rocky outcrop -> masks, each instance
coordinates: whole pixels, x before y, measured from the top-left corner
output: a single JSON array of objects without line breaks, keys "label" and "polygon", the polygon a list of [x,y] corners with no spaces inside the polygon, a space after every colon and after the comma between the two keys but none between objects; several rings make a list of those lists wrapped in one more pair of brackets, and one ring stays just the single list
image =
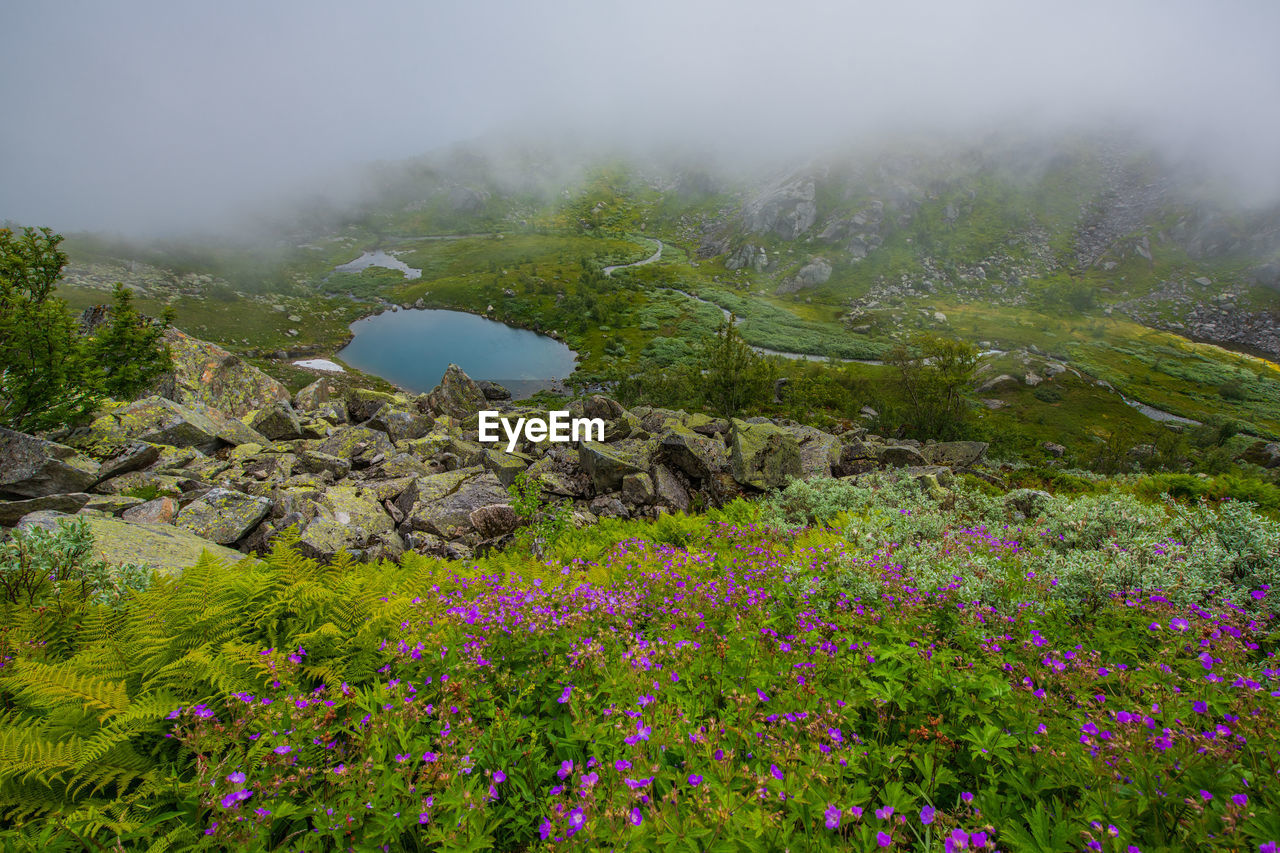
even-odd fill
[{"label": "rocky outcrop", "polygon": [[443,415],[463,419],[486,407],[487,399],[481,387],[455,364],[449,364],[440,384],[427,395],[425,403],[428,411],[434,414]]},{"label": "rocky outcrop", "polygon": [[172,400],[183,405],[210,408],[238,418],[276,402],[289,402],[290,396],[286,388],[274,379],[228,351],[211,343],[193,338],[171,327],[164,335],[171,352],[174,366]]},{"label": "rocky outcrop", "polygon": [[73,448],[0,427],[0,494],[30,498],[83,491],[99,479],[99,465]]},{"label": "rocky outcrop", "polygon": [[[508,490],[521,474],[540,487],[545,500],[569,503],[576,524],[603,517],[636,518],[723,504],[737,495],[784,487],[794,478],[837,476],[869,477],[886,468],[898,468],[929,491],[945,490],[952,470],[979,466],[987,446],[981,443],[890,443],[855,428],[838,434],[794,423],[757,418],[730,421],[708,415],[641,406],[630,411],[608,396],[596,395],[569,404],[571,416],[603,419],[604,439],[559,444],[521,440],[514,449],[478,441],[478,409],[495,407],[505,419],[546,417],[546,413],[522,403],[489,401],[462,371],[452,366],[432,395],[418,396],[354,390],[337,401],[323,384],[315,383],[293,403],[278,399],[239,417],[214,410],[197,411],[161,396],[107,407],[90,428],[76,435],[80,450],[16,433],[0,432],[6,451],[0,459],[0,526],[25,518],[51,524],[69,512],[94,520],[119,543],[133,543],[159,565],[174,566],[193,561],[201,548],[234,545],[241,553],[265,552],[286,529],[295,531],[304,554],[326,561],[345,553],[363,559],[395,558],[406,550],[457,559],[503,545],[520,526]],[[165,543],[173,543],[176,556],[155,556]]]},{"label": "rocky outcrop", "polygon": [[821,257],[812,260],[800,269],[795,275],[779,284],[775,293],[782,294],[791,293],[825,284],[830,278],[832,274],[832,267],[830,263]]},{"label": "rocky outcrop", "polygon": [[809,178],[801,177],[786,180],[765,190],[743,208],[742,218],[744,227],[752,233],[772,233],[785,240],[793,240],[808,231],[816,220],[817,213],[815,181]]}]

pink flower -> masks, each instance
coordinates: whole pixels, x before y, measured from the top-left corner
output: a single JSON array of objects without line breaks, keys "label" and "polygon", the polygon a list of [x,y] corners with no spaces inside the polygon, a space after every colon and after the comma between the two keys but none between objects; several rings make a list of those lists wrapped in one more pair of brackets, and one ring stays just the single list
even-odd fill
[{"label": "pink flower", "polygon": [[877,834],[877,842],[880,847],[887,848],[892,845],[892,836],[880,830]]}]

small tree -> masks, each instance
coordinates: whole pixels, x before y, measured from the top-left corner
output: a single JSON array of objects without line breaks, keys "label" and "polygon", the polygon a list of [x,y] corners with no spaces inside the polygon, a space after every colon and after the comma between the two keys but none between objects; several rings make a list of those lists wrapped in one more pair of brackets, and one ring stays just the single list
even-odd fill
[{"label": "small tree", "polygon": [[916,353],[909,352],[905,347],[897,346],[887,361],[897,369],[900,382],[899,387],[910,429],[921,437],[947,440],[962,437],[969,419],[968,391],[977,364],[978,350],[971,343],[926,333],[915,338]]},{"label": "small tree", "polygon": [[131,292],[118,282],[113,288],[113,302],[108,322],[87,341],[87,351],[98,375],[98,384],[103,392],[116,399],[131,399],[150,385],[159,376],[171,368],[171,353],[162,336],[172,319],[172,310],[167,308],[161,321],[152,321],[137,312],[133,305]]},{"label": "small tree", "polygon": [[161,339],[170,315],[158,323],[143,318],[133,306],[130,292],[117,284],[109,322],[91,338],[83,338],[65,302],[52,294],[68,257],[58,249],[63,238],[47,228],[27,228],[19,236],[10,229],[0,229],[0,424],[25,433],[73,425],[87,418],[101,401],[103,394],[130,399],[170,366],[170,356]]},{"label": "small tree", "polygon": [[19,236],[9,229],[0,229],[0,424],[25,432],[56,427],[82,420],[100,402],[73,320],[64,302],[51,294],[68,257],[58,249],[63,238],[47,228],[27,228]]},{"label": "small tree", "polygon": [[713,411],[725,418],[733,418],[749,405],[767,399],[773,372],[769,364],[743,340],[736,327],[736,318],[731,315],[721,326],[707,348],[705,355],[706,374],[704,379],[705,397]]}]

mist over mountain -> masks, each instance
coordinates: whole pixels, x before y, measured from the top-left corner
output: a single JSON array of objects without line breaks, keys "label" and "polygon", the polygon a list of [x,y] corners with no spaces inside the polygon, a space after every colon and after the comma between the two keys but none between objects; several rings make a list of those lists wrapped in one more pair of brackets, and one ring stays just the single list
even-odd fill
[{"label": "mist over mountain", "polygon": [[[1272,47],[1280,10],[1271,3],[1078,3],[1053,7],[988,0],[972,3],[865,4],[659,3],[605,6],[591,3],[450,5],[391,2],[361,5],[283,3],[28,5],[9,10],[0,40],[0,77],[9,111],[0,138],[0,219],[140,235],[224,228],[286,195],[323,195],[339,207],[361,194],[348,169],[361,163],[410,158],[460,145],[511,149],[543,140],[571,167],[579,152],[677,152],[725,167],[759,171],[908,134],[946,141],[1009,133],[1051,138],[1063,132],[1125,131],[1217,184],[1242,205],[1268,203],[1280,186],[1275,140],[1280,126],[1280,60]],[[501,165],[515,181],[529,165],[517,159]]]}]

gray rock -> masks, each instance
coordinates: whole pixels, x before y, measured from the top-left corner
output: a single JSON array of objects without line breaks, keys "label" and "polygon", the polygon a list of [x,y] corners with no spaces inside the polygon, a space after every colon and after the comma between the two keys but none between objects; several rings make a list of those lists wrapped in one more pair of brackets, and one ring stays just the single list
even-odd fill
[{"label": "gray rock", "polygon": [[72,448],[0,427],[0,493],[22,497],[39,497],[84,491],[99,479],[99,465]]},{"label": "gray rock", "polygon": [[302,427],[297,415],[288,403],[278,402],[252,413],[247,422],[248,426],[271,441],[294,440],[302,437]]},{"label": "gray rock", "polygon": [[655,496],[655,490],[653,479],[646,473],[627,474],[623,478],[621,488],[623,500],[631,505],[647,505],[653,503]]},{"label": "gray rock", "polygon": [[487,399],[481,387],[455,364],[450,364],[442,378],[441,383],[428,394],[424,402],[428,410],[439,415],[446,415],[463,420],[479,411],[487,408]]},{"label": "gray rock", "polygon": [[[94,542],[93,551],[98,558],[109,564],[132,563],[155,566],[162,574],[180,574],[182,570],[195,564],[205,551],[230,567],[246,559],[245,555],[202,538],[187,530],[170,525],[156,525],[126,522],[119,519],[81,515],[73,518],[83,519],[93,536]],[[19,523],[21,527],[38,526],[52,529],[60,519],[72,519],[59,513],[36,513]]]},{"label": "gray rock", "polygon": [[318,410],[321,406],[330,402],[333,392],[329,378],[321,377],[297,392],[293,398],[293,408],[299,412],[312,412]]},{"label": "gray rock", "polygon": [[655,500],[658,504],[676,509],[682,512],[688,512],[692,506],[690,494],[684,483],[679,479],[678,475],[665,465],[659,464],[654,467],[653,475],[655,496]]},{"label": "gray rock", "polygon": [[1019,489],[1010,492],[1004,496],[1004,505],[1028,518],[1034,518],[1040,515],[1052,499],[1050,494],[1041,490],[1025,489]]},{"label": "gray rock", "polygon": [[750,423],[735,419],[732,423],[730,442],[730,472],[737,483],[761,489],[784,487],[793,478],[800,476],[802,471],[799,447],[795,437],[780,427],[767,423]]},{"label": "gray rock", "polygon": [[796,275],[780,284],[776,290],[778,294],[791,293],[825,284],[830,278],[832,274],[832,268],[829,262],[822,258],[816,258],[800,269]]},{"label": "gray rock", "polygon": [[878,459],[881,465],[888,467],[921,467],[927,465],[927,461],[920,451],[907,445],[891,445],[880,449]]},{"label": "gray rock", "polygon": [[254,496],[230,489],[216,488],[182,509],[175,522],[177,526],[189,530],[203,538],[225,545],[234,543],[242,539],[266,517],[271,503],[267,498]]},{"label": "gray rock", "polygon": [[983,459],[989,446],[987,442],[969,441],[955,441],[938,443],[921,448],[921,454],[929,465],[938,465],[962,469],[971,467]]},{"label": "gray rock", "polygon": [[429,433],[435,423],[429,416],[415,412],[400,411],[384,405],[363,426],[386,433],[392,442],[418,439]]},{"label": "gray rock", "polygon": [[125,437],[155,444],[169,445],[177,447],[193,447],[207,453],[211,453],[224,443],[219,437],[222,427],[208,416],[193,409],[158,396],[151,396],[135,402],[120,412],[113,413],[117,433]]},{"label": "gray rock", "polygon": [[786,180],[767,189],[745,206],[742,215],[744,225],[749,232],[760,233],[771,232],[785,240],[794,240],[809,229],[814,224],[817,214],[815,181],[802,177]]},{"label": "gray rock", "polygon": [[97,473],[99,478],[103,480],[129,472],[143,469],[152,464],[159,458],[161,452],[158,446],[142,442],[131,442],[122,450],[104,461],[99,468]]},{"label": "gray rock", "polygon": [[621,488],[623,479],[627,474],[644,473],[649,467],[650,460],[639,447],[625,447],[622,443],[608,445],[596,442],[582,442],[579,452],[582,468],[590,478],[594,487],[597,492],[615,491]]},{"label": "gray rock", "polygon": [[0,527],[13,527],[25,516],[42,511],[51,511],[66,514],[74,514],[88,504],[92,496],[86,493],[72,493],[70,494],[50,495],[15,501],[0,501]]},{"label": "gray rock", "polygon": [[660,457],[668,464],[697,480],[708,480],[729,467],[729,459],[725,445],[720,439],[700,434],[682,425],[675,425],[661,436],[660,443]]},{"label": "gray rock", "polygon": [[481,380],[477,382],[486,400],[496,401],[512,399],[511,392],[503,386],[494,382]]}]

